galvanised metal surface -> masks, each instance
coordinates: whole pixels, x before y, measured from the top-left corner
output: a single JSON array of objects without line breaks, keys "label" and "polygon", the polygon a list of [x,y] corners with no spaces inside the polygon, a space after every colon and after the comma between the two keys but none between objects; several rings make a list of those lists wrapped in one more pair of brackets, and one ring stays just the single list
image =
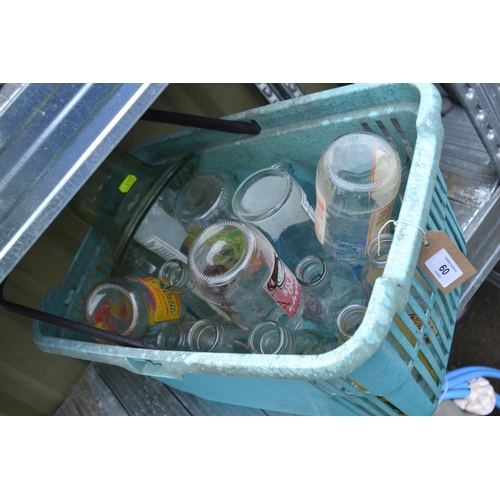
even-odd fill
[{"label": "galvanised metal surface", "polygon": [[[76,334],[36,322],[33,327],[33,339],[43,351],[122,366],[133,372],[151,376],[174,387],[217,401],[301,414],[398,414],[398,409],[409,414],[432,414],[436,407],[450,349],[460,293],[460,288],[445,296],[428,280],[432,293],[428,294],[413,276],[422,240],[420,229],[399,223],[384,274],[376,282],[366,315],[355,336],[337,349],[324,354],[313,356],[221,354],[145,350],[91,343]],[[212,131],[187,130],[142,144],[131,152],[146,162],[157,165],[177,160],[190,152],[198,152],[200,159],[199,171],[232,172],[242,179],[254,171],[281,161],[291,161],[298,180],[313,182],[318,158],[326,146],[339,135],[368,128],[379,134],[389,133],[398,146],[412,155],[412,166],[399,219],[427,229],[444,229],[464,253],[465,243],[446,196],[446,187],[438,168],[443,138],[440,95],[433,85],[395,84],[349,86],[267,106],[231,116],[235,119],[255,119],[263,129],[258,136],[236,138]],[[105,278],[110,269],[110,255],[105,238],[92,230],[77,256],[64,284],[47,295],[42,307],[70,316],[79,314],[84,296],[95,283]],[[411,344],[392,320],[396,312],[403,323],[413,325],[406,311],[407,304],[421,318],[430,318],[440,332],[436,337],[425,320],[416,334],[416,344]],[[428,314],[419,310],[418,297],[429,306]],[[388,337],[402,348],[398,351]]]},{"label": "galvanised metal surface", "polygon": [[460,101],[463,107],[466,111],[485,147],[496,170],[500,175],[500,83],[454,83],[452,86]]},{"label": "galvanised metal surface", "polygon": [[445,134],[440,163],[440,168],[444,175],[448,189],[448,198],[462,230],[467,244],[467,257],[478,272],[463,284],[459,311],[463,310],[500,258],[500,179],[491,159],[466,112],[459,106],[454,106],[450,112],[443,117],[443,123]]},{"label": "galvanised metal surface", "polygon": [[4,280],[17,263],[111,151],[164,89],[167,84],[14,84],[2,87],[3,99],[0,103],[0,281]]}]

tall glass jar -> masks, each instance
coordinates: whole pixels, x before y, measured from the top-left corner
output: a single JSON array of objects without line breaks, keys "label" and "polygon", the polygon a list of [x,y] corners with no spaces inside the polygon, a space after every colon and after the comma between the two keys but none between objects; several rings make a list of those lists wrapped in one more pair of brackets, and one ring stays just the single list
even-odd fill
[{"label": "tall glass jar", "polygon": [[316,235],[321,243],[329,253],[337,259],[356,265],[364,258],[367,244],[391,217],[393,206],[401,183],[401,168],[399,156],[392,146],[385,140],[374,134],[366,132],[345,134],[332,142],[323,152],[318,163],[316,179],[317,195],[316,218]]},{"label": "tall glass jar", "polygon": [[199,319],[210,319],[222,323],[226,323],[230,320],[228,316],[216,306],[208,301],[199,291],[195,286],[189,275],[188,266],[182,262],[174,259],[166,262],[162,265],[157,274],[159,283],[162,288],[169,290],[173,292],[182,298],[187,308]]},{"label": "tall glass jar", "polygon": [[[235,220],[222,220],[210,226],[198,235],[191,247],[188,258],[189,273],[196,286],[205,297],[224,311],[240,327],[247,330],[257,323],[283,311],[291,319],[300,323],[304,305],[301,288],[295,276],[277,255],[271,244],[258,229],[247,223]],[[294,328],[293,320],[290,326]]]},{"label": "tall glass jar", "polygon": [[363,291],[360,279],[356,271],[352,266],[330,258],[325,260],[316,256],[308,256],[300,261],[295,270],[297,278],[302,288],[305,299],[304,318],[326,332],[335,332],[335,321],[338,314],[344,307],[350,304],[364,302]]},{"label": "tall glass jar", "polygon": [[333,338],[319,331],[309,330],[291,330],[279,325],[275,322],[271,321],[266,321],[258,324],[254,327],[249,337],[248,344],[251,352],[257,354],[320,354],[334,349],[336,345]]},{"label": "tall glass jar", "polygon": [[178,295],[168,290],[162,290],[156,278],[119,277],[106,280],[96,285],[87,295],[84,301],[83,308],[85,320],[89,325],[126,336],[138,338],[145,334],[150,327],[162,322],[183,320],[184,308]]},{"label": "tall glass jar", "polygon": [[219,220],[233,217],[231,202],[235,188],[228,178],[214,173],[203,173],[195,176],[178,191],[175,201],[174,212],[177,219],[184,227],[189,234],[196,235],[205,228]]},{"label": "tall glass jar", "polygon": [[315,211],[304,192],[296,180],[285,169],[272,167],[255,172],[244,180],[235,192],[232,202],[234,214],[239,219],[257,226],[270,241],[278,254],[285,264],[292,268],[305,256],[323,254],[324,250],[317,240],[314,229]]}]

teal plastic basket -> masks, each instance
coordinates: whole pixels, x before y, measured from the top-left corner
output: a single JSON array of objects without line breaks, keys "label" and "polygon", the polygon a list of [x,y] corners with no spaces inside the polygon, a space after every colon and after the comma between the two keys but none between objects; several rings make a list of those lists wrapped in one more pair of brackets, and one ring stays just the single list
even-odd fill
[{"label": "teal plastic basket", "polygon": [[[440,95],[432,85],[408,84],[366,84],[348,86],[270,105],[229,117],[238,120],[257,120],[263,131],[257,136],[235,136],[218,132],[190,129],[142,144],[131,153],[153,165],[167,165],[193,152],[199,155],[199,170],[236,174],[240,181],[253,172],[281,161],[293,164],[297,180],[314,184],[317,162],[325,146],[344,133],[367,130],[390,138],[412,158],[411,170],[399,218],[414,225],[398,224],[383,276],[377,280],[363,321],[356,334],[341,347],[321,355],[273,355],[198,353],[139,349],[100,344],[74,332],[34,321],[32,333],[35,343],[45,352],[121,366],[133,372],[153,377],[173,387],[214,401],[302,415],[432,415],[436,409],[448,361],[459,303],[460,287],[445,296],[427,277],[430,294],[414,276],[423,235],[416,226],[430,230],[444,230],[465,254],[465,241],[447,199],[445,182],[438,168],[443,138]],[[111,269],[111,253],[106,238],[92,228],[80,249],[61,286],[47,292],[41,309],[81,321],[82,300],[93,285],[109,276]],[[419,328],[412,320],[415,314],[422,321]],[[426,306],[426,313],[419,307],[423,302]]]}]

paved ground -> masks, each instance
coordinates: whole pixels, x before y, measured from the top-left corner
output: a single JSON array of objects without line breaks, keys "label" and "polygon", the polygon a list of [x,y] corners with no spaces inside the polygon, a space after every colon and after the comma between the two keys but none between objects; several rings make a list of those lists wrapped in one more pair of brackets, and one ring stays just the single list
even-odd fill
[{"label": "paved ground", "polygon": [[[469,366],[478,365],[500,369],[500,289],[485,280],[469,303],[466,311],[459,321],[456,326],[448,367],[448,370]],[[496,391],[500,395],[500,380],[489,379]],[[491,416],[500,416],[500,410],[495,409]]]}]

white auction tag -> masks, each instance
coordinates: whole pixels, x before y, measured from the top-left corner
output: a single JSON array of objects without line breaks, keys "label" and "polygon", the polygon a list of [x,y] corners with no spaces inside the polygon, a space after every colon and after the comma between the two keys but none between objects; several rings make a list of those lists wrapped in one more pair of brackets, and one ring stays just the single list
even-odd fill
[{"label": "white auction tag", "polygon": [[431,271],[442,286],[447,287],[448,286],[465,273],[461,270],[445,249],[444,248],[440,250],[432,257],[425,262],[425,266]]},{"label": "white auction tag", "polygon": [[444,231],[432,230],[425,233],[426,244],[422,244],[418,261],[419,265],[439,288],[442,292],[446,294],[450,292],[476,273],[474,268],[458,248]]}]

